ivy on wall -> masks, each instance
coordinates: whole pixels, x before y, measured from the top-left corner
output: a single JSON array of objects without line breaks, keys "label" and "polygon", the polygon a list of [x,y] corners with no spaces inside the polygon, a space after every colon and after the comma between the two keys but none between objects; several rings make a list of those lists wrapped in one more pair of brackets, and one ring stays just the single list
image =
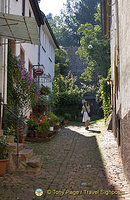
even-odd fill
[{"label": "ivy on wall", "polygon": [[109,83],[108,83],[110,80],[111,70],[110,68],[107,78],[103,78],[99,81],[100,87],[99,92],[100,96],[100,100],[101,99],[103,103],[104,117],[105,121],[106,121],[108,117],[111,113],[112,112],[111,101],[111,87]]}]

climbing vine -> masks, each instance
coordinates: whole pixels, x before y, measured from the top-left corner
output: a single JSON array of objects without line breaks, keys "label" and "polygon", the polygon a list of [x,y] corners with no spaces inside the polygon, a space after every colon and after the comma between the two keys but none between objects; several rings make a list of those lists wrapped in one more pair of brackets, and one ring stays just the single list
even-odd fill
[{"label": "climbing vine", "polygon": [[102,105],[104,112],[104,117],[105,121],[106,121],[108,117],[111,113],[112,112],[111,103],[111,87],[109,83],[108,83],[110,80],[110,71],[111,73],[110,69],[107,77],[108,78],[103,78],[99,81],[100,87],[99,91],[100,97],[101,101],[102,99],[103,105],[103,107]]},{"label": "climbing vine", "polygon": [[20,57],[16,57],[12,55],[11,50],[11,46],[9,41],[8,59],[8,81],[7,85],[8,91],[8,106],[13,107],[15,107],[15,111],[16,109],[20,115],[24,112],[22,111],[30,107],[32,99],[34,98],[38,98],[39,94],[39,92],[35,81],[31,76],[31,75],[24,66],[24,63],[21,62]]}]

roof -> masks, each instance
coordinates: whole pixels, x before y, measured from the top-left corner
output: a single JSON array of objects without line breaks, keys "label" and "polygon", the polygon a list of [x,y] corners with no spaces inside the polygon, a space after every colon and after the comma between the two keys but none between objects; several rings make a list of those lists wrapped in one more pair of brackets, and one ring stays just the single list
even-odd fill
[{"label": "roof", "polygon": [[37,25],[35,19],[36,18],[32,18],[23,16],[9,14],[3,13],[0,12],[0,35],[6,38],[21,41],[19,42],[24,42],[33,44],[40,45],[39,35],[38,34]]}]

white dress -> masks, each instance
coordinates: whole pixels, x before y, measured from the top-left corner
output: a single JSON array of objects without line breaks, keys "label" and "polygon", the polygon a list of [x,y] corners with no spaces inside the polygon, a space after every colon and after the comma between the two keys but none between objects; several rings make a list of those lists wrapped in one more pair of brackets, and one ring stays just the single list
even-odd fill
[{"label": "white dress", "polygon": [[90,122],[90,118],[87,112],[88,111],[84,111],[82,122],[85,122],[89,120]]}]

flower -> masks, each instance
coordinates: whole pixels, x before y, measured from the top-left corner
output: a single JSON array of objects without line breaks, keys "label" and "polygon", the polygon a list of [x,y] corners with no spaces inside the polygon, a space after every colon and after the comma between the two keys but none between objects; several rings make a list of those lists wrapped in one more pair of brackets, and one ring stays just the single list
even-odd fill
[{"label": "flower", "polygon": [[43,116],[42,119],[43,120],[47,119],[47,116]]},{"label": "flower", "polygon": [[33,118],[35,116],[31,115],[30,114],[29,118]]}]

